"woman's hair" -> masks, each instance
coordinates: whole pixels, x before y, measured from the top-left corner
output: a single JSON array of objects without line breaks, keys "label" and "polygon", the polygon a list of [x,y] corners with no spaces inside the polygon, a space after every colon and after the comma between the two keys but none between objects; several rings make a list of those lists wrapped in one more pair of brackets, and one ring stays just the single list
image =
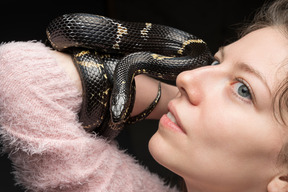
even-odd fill
[{"label": "woman's hair", "polygon": [[[288,0],[276,0],[271,3],[265,3],[263,7],[259,10],[250,24],[244,25],[239,34],[239,39],[249,33],[262,28],[269,27],[276,27],[288,38]],[[288,70],[287,75],[285,79],[281,82],[273,98],[273,104],[274,116],[278,122],[288,127]],[[278,162],[282,165],[286,166],[288,170],[288,140],[283,146],[278,158]],[[288,58],[287,60],[287,66],[288,64]]]},{"label": "woman's hair", "polygon": [[271,26],[281,26],[282,29],[286,32],[288,37],[288,0],[276,0],[271,3],[266,2],[256,14],[253,20],[247,24],[243,26],[239,34],[239,38],[240,38],[251,32],[256,30],[259,29]]}]

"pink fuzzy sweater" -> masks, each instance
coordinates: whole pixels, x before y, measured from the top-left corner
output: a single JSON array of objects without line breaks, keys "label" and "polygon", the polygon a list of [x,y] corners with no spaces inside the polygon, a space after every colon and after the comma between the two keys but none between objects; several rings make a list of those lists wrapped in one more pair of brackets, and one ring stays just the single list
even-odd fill
[{"label": "pink fuzzy sweater", "polygon": [[163,181],[138,164],[133,158],[118,149],[117,145],[84,131],[77,119],[77,114],[81,101],[81,95],[64,71],[57,63],[51,54],[51,50],[40,43],[34,42],[16,42],[0,45],[0,133],[5,152],[9,154],[15,168],[15,175],[16,181],[30,191],[70,191],[84,192],[97,191],[146,192],[177,191],[164,185]]}]

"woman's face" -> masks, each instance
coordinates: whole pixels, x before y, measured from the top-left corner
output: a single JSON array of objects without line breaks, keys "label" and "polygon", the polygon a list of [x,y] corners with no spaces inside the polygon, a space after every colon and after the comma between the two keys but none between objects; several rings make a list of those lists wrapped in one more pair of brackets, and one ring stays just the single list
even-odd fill
[{"label": "woman's face", "polygon": [[287,140],[287,130],[276,121],[273,115],[273,96],[280,82],[286,74],[287,68],[284,64],[288,58],[288,41],[279,29],[269,27],[255,31],[235,42],[222,48],[216,53],[215,58],[219,63],[216,62],[212,65],[181,73],[177,78],[178,96],[169,103],[168,107],[170,112],[162,117],[159,124],[159,129],[151,139],[149,145],[150,152],[159,163],[183,177],[187,186],[195,191],[252,191],[261,190],[266,191],[267,184],[272,177],[277,174],[276,164],[277,158],[282,146]]}]

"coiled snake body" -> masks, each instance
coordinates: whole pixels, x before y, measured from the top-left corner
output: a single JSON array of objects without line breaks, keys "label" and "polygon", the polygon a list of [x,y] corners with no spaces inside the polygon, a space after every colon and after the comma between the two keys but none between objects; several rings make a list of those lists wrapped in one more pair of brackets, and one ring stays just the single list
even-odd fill
[{"label": "coiled snake body", "polygon": [[[134,77],[139,74],[146,74],[161,80],[175,81],[176,77],[180,72],[193,69],[202,66],[210,64],[213,59],[209,51],[205,42],[190,34],[180,30],[166,26],[148,23],[124,22],[97,15],[85,14],[68,14],[55,19],[51,22],[47,28],[47,35],[52,47],[59,51],[72,50],[74,62],[77,67],[81,77],[84,93],[90,93],[83,95],[83,102],[80,117],[84,127],[90,130],[96,130],[96,132],[105,136],[113,137],[117,134],[119,127],[130,119],[129,115],[132,110],[134,101]],[[155,106],[161,94],[158,94],[151,106],[138,117],[144,118]],[[134,118],[135,122],[139,118]]]}]

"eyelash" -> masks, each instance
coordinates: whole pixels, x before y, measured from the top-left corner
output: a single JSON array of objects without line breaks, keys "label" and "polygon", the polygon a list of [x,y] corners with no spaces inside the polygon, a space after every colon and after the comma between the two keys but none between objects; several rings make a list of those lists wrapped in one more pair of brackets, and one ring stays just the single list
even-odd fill
[{"label": "eyelash", "polygon": [[236,92],[235,93],[234,86],[232,87],[232,91],[234,95],[242,101],[247,102],[245,103],[251,104],[252,101],[252,104],[255,104],[255,96],[253,91],[249,83],[245,80],[243,78],[237,77],[238,78],[234,78],[233,82],[230,84],[233,85],[234,85],[239,82],[242,83],[243,83],[243,85],[247,87],[249,92],[251,96],[251,98],[249,99],[247,99],[241,96]]},{"label": "eyelash", "polygon": [[[232,89],[233,94],[242,101],[243,101],[250,104],[252,102],[254,105],[255,103],[255,96],[252,88],[248,82],[242,78],[238,77],[237,77],[233,79],[233,83],[230,84],[233,85],[239,82],[244,84],[248,89],[248,90],[251,95],[251,99],[245,99],[245,98],[240,96],[239,94],[235,92],[234,87]],[[221,64],[219,60],[216,57],[215,59],[211,64],[211,66],[217,65]]]}]

